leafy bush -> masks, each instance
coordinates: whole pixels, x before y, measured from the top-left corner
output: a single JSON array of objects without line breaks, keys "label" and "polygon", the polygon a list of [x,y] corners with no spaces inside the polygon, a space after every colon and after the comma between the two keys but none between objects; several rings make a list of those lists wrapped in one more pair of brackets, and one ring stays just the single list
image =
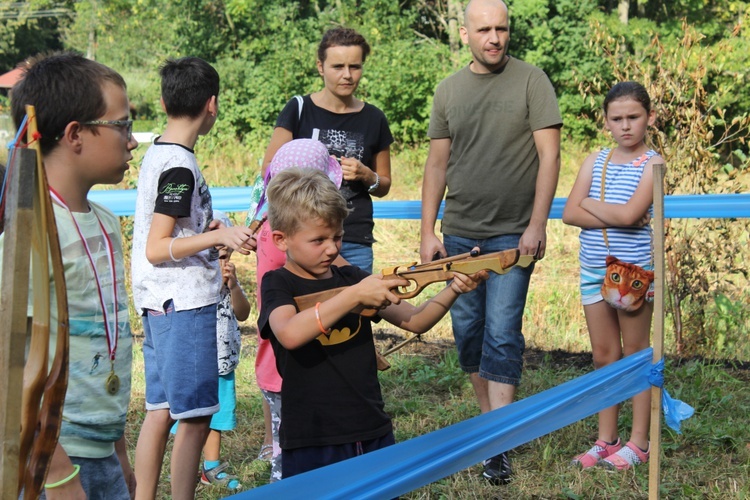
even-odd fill
[{"label": "leafy bush", "polygon": [[449,52],[447,47],[407,40],[397,39],[377,47],[377,53],[367,62],[360,93],[363,98],[382,109],[389,121],[392,132],[398,143],[409,144],[424,140],[427,136],[427,130],[434,91],[438,83],[453,71]]},{"label": "leafy bush", "polygon": [[750,332],[750,311],[747,307],[750,297],[745,292],[735,299],[723,293],[718,293],[713,296],[713,302],[709,304],[706,323],[706,329],[715,333],[707,341],[706,352],[710,352],[722,357],[733,358],[748,355],[747,339]]}]

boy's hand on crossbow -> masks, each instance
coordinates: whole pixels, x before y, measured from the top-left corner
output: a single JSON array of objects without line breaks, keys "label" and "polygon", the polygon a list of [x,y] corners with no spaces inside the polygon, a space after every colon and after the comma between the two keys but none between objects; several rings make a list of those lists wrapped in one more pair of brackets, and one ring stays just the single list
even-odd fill
[{"label": "boy's hand on crossbow", "polygon": [[364,279],[357,284],[350,287],[350,292],[353,293],[360,305],[366,308],[383,309],[392,304],[398,304],[402,299],[391,290],[401,286],[409,286],[409,281],[402,278],[397,278],[384,280],[383,275],[379,273],[370,276]]}]

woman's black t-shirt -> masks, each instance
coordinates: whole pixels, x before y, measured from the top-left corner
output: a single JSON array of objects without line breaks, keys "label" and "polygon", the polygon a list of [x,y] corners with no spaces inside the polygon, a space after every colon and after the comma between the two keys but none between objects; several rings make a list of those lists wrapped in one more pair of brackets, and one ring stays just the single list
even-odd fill
[{"label": "woman's black t-shirt", "polygon": [[[381,151],[385,150],[394,140],[384,113],[374,106],[365,103],[363,109],[358,112],[341,114],[331,112],[314,104],[309,94],[303,97],[304,103],[300,117],[298,99],[292,98],[283,109],[277,119],[276,126],[291,131],[294,139],[303,138],[310,138],[318,140],[326,146],[330,154],[339,159],[343,156],[357,159],[370,168],[374,157]],[[343,196],[347,199],[348,207],[353,210],[344,222],[344,241],[370,245],[374,242],[372,231],[374,226],[372,201],[368,191],[369,186],[357,181],[348,181],[344,180],[340,189]]]}]

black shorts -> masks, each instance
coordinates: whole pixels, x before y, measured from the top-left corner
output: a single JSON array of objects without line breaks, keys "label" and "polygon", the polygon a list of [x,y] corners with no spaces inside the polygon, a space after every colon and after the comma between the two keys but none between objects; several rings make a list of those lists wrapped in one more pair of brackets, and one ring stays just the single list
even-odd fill
[{"label": "black shorts", "polygon": [[395,444],[395,438],[392,432],[388,432],[385,436],[370,440],[338,445],[317,446],[288,449],[282,449],[282,477],[286,478],[329,465]]}]

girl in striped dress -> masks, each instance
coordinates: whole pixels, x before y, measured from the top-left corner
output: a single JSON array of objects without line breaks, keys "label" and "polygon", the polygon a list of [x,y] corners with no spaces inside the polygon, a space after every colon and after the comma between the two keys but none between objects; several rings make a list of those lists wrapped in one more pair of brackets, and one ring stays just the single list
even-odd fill
[{"label": "girl in striped dress", "polygon": [[[603,102],[605,127],[618,145],[590,154],[584,161],[564,208],[563,222],[581,228],[580,240],[581,292],[583,306],[590,337],[595,368],[600,368],[648,347],[653,305],[649,301],[632,313],[616,309],[604,301],[600,292],[606,271],[605,258],[611,254],[626,262],[652,270],[650,221],[653,197],[652,164],[664,162],[659,154],[647,146],[645,139],[648,127],[654,123],[655,115],[648,93],[641,84],[634,82],[620,82],[610,90]],[[600,412],[598,438],[592,448],[573,459],[573,465],[584,468],[597,465],[616,470],[625,470],[649,460],[649,445],[650,391],[646,390],[632,398],[633,418],[630,440],[623,446],[617,427],[619,406],[615,405]],[[603,192],[601,189],[603,169],[605,173]]]}]

